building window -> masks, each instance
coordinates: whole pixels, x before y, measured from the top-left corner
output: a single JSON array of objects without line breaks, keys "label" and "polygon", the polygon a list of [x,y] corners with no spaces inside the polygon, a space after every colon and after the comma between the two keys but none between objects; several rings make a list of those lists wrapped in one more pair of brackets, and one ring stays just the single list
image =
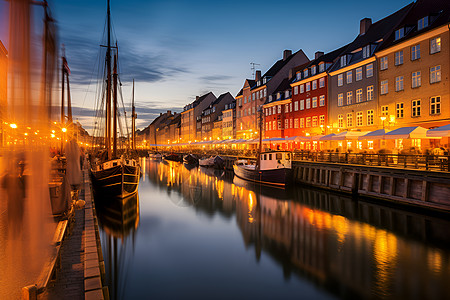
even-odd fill
[{"label": "building window", "polygon": [[303,74],[304,78],[308,77],[308,69],[305,69],[303,73],[304,75]]},{"label": "building window", "polygon": [[315,75],[316,73],[316,66],[312,66],[311,69],[311,75]]},{"label": "building window", "polygon": [[320,115],[319,118],[319,126],[323,127],[324,125],[325,127],[325,117],[324,115]]},{"label": "building window", "polygon": [[297,129],[299,125],[298,118],[295,118],[294,121],[294,128]]},{"label": "building window", "polygon": [[288,113],[289,111],[289,104],[285,104],[285,113]]},{"label": "building window", "polygon": [[312,118],[312,127],[317,127],[318,125],[318,118],[319,117],[315,116],[313,117]]},{"label": "building window", "polygon": [[347,60],[346,55],[342,55],[344,56],[341,56],[340,61],[340,67],[343,67],[347,65]]},{"label": "building window", "polygon": [[298,93],[298,86],[295,86],[294,89],[294,95],[297,95]]},{"label": "building window", "polygon": [[395,89],[398,93],[398,91],[402,91],[404,89],[403,84],[403,76],[397,76],[395,80]]},{"label": "building window", "polygon": [[382,106],[381,109],[381,115],[383,116],[387,116],[389,115],[388,110],[388,106]]},{"label": "building window", "polygon": [[346,74],[346,80],[347,84],[353,83],[352,82],[352,71],[348,71]]},{"label": "building window", "polygon": [[395,53],[395,65],[398,65],[396,66],[403,64],[403,50],[401,50],[396,52]]},{"label": "building window", "polygon": [[255,101],[255,93],[253,93],[252,96],[252,100]]},{"label": "building window", "polygon": [[323,95],[322,94],[319,98],[319,106],[325,106],[325,96]]},{"label": "building window", "polygon": [[306,92],[310,91],[311,89],[311,83],[309,82],[307,83],[306,84]]},{"label": "building window", "polygon": [[289,129],[289,120],[287,119],[285,119],[285,129]]},{"label": "building window", "polygon": [[347,93],[347,105],[351,105],[353,101],[353,93],[354,92],[350,91],[348,92]]},{"label": "building window", "polygon": [[276,106],[278,107],[278,113],[281,113],[281,105]]},{"label": "building window", "polygon": [[360,67],[356,69],[356,74],[355,78],[356,76],[355,80],[358,81],[362,80],[362,67]]},{"label": "building window", "polygon": [[441,38],[439,37],[437,37],[430,40],[430,54],[432,54],[437,53],[441,51]]},{"label": "building window", "polygon": [[264,89],[263,92],[264,97],[268,96],[267,95],[267,89]]},{"label": "building window", "polygon": [[411,47],[411,60],[416,60],[420,58],[420,44],[416,45]]},{"label": "building window", "polygon": [[430,69],[430,83],[434,83],[442,81],[441,80],[441,66],[439,65],[431,68]]},{"label": "building window", "polygon": [[300,86],[300,93],[303,93],[304,91],[304,86],[302,83]]},{"label": "building window", "polygon": [[277,124],[275,120],[272,122],[272,130],[276,130],[276,126]]},{"label": "building window", "polygon": [[368,110],[367,113],[367,124],[368,126],[373,125],[374,125],[374,110]]},{"label": "building window", "polygon": [[343,128],[343,123],[344,121],[343,116],[344,115],[340,114],[338,116],[338,126],[339,128]]},{"label": "building window", "polygon": [[294,110],[297,111],[298,111],[298,101],[295,101],[294,104]]},{"label": "building window", "polygon": [[343,86],[343,74],[339,74],[338,77],[338,86]]},{"label": "building window", "polygon": [[348,128],[353,126],[353,117],[352,113],[347,113],[347,126]]},{"label": "building window", "polygon": [[256,114],[255,107],[252,107],[252,113],[254,116],[255,112]]},{"label": "building window", "polygon": [[307,117],[306,120],[306,127],[311,127],[311,117]]},{"label": "building window", "polygon": [[388,68],[388,58],[386,55],[385,57],[381,57],[380,60],[380,70],[384,70]]},{"label": "building window", "polygon": [[363,58],[367,58],[371,55],[370,50],[370,45],[367,45],[363,47]]},{"label": "building window", "polygon": [[366,67],[366,78],[372,77],[373,75],[373,63],[369,64]]},{"label": "building window", "polygon": [[312,107],[315,108],[316,108],[318,103],[317,102],[317,97],[313,97],[312,100]]},{"label": "building window", "polygon": [[419,71],[415,72],[413,72],[412,75],[412,88],[416,88],[421,86],[421,72]]},{"label": "building window", "polygon": [[271,122],[268,122],[267,126],[268,125],[267,129],[268,127],[268,130],[272,130]]},{"label": "building window", "polygon": [[381,89],[380,91],[381,95],[387,94],[388,92],[388,80],[385,80],[381,81]]},{"label": "building window", "polygon": [[282,127],[282,122],[280,121],[278,121],[278,130],[284,129]]},{"label": "building window", "polygon": [[428,16],[425,17],[420,19],[419,18],[417,25],[418,23],[417,27],[417,30],[420,30],[428,26]]},{"label": "building window", "polygon": [[420,113],[421,107],[421,100],[412,100],[412,117],[417,117],[421,115],[421,111]]},{"label": "building window", "polygon": [[300,100],[300,110],[304,110],[304,100]]},{"label": "building window", "polygon": [[404,103],[397,103],[396,106],[396,118],[403,118],[404,114]]},{"label": "building window", "polygon": [[312,90],[316,90],[317,88],[317,80],[313,80],[315,81],[312,81]]},{"label": "building window", "polygon": [[319,88],[321,88],[325,86],[325,78],[323,77],[319,79]]},{"label": "building window", "polygon": [[362,96],[362,89],[358,89],[357,91],[356,89],[356,103],[359,103],[363,101]]},{"label": "building window", "polygon": [[363,112],[361,111],[362,112],[357,112],[356,115],[356,126],[363,126]]},{"label": "building window", "polygon": [[272,109],[273,110],[273,114],[276,114],[276,106],[273,106]]},{"label": "building window", "polygon": [[404,37],[404,32],[405,32],[404,28],[401,28],[395,31],[395,40],[397,40],[403,37]]},{"label": "building window", "polygon": [[306,100],[306,109],[310,109],[311,107],[311,100],[312,99],[308,98]]},{"label": "building window", "polygon": [[367,101],[370,101],[374,99],[374,90],[373,85],[369,86],[367,88]]},{"label": "building window", "polygon": [[304,128],[304,118],[301,118],[300,121],[300,128]]},{"label": "building window", "polygon": [[320,65],[319,63],[319,72],[323,72],[325,69],[325,63],[321,63]]},{"label": "building window", "polygon": [[437,97],[431,97],[430,100],[430,114],[433,115],[440,114],[441,110],[441,100],[440,96],[435,96]]},{"label": "building window", "polygon": [[338,106],[343,106],[343,93],[339,93],[341,94],[338,94]]}]

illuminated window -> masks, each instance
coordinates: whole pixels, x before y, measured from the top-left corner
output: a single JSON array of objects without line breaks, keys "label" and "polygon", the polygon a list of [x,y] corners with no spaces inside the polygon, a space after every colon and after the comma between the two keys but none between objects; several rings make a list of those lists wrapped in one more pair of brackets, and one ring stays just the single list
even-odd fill
[{"label": "illuminated window", "polygon": [[298,111],[298,101],[295,101],[294,104],[294,110],[297,111]]},{"label": "illuminated window", "polygon": [[338,77],[338,86],[343,86],[343,74],[339,74]]},{"label": "illuminated window", "polygon": [[278,107],[278,113],[281,113],[281,105],[276,106]]},{"label": "illuminated window", "polygon": [[343,128],[344,119],[342,114],[339,114],[338,117],[338,126],[339,128]]},{"label": "illuminated window", "polygon": [[295,86],[294,89],[294,95],[297,95],[298,93],[298,86]]},{"label": "illuminated window", "polygon": [[347,127],[352,127],[353,125],[353,114],[351,113],[347,113]]},{"label": "illuminated window", "polygon": [[403,76],[397,76],[395,82],[395,90],[398,91],[402,91],[404,89],[403,84]]},{"label": "illuminated window", "polygon": [[311,100],[312,99],[308,98],[306,100],[306,109],[310,109],[311,107]]},{"label": "illuminated window", "polygon": [[430,69],[430,83],[434,83],[442,81],[441,80],[441,66],[439,65],[431,68]]},{"label": "illuminated window", "polygon": [[366,77],[368,78],[373,76],[373,63],[369,64],[366,67]]},{"label": "illuminated window", "polygon": [[311,83],[309,82],[307,83],[306,84],[306,92],[310,91],[311,89]]},{"label": "illuminated window", "polygon": [[300,100],[300,110],[304,110],[304,103],[305,101],[304,100]]},{"label": "illuminated window", "polygon": [[287,119],[285,119],[285,129],[289,129],[289,120]]},{"label": "illuminated window", "polygon": [[318,117],[316,116],[315,115],[312,119],[312,127],[317,127],[318,125]]},{"label": "illuminated window", "polygon": [[388,80],[383,80],[380,85],[381,89],[380,91],[381,95],[389,93],[388,92]]},{"label": "illuminated window", "polygon": [[356,89],[356,103],[359,103],[363,101],[362,96],[363,92],[362,94],[362,89],[358,89],[357,91]]},{"label": "illuminated window", "polygon": [[304,118],[301,118],[300,121],[300,128],[304,128]]},{"label": "illuminated window", "polygon": [[430,100],[430,113],[431,115],[440,114],[441,112],[441,97],[439,96],[435,96],[437,97],[431,97]]},{"label": "illuminated window", "polygon": [[374,142],[372,141],[367,141],[368,149],[373,149],[374,145]]},{"label": "illuminated window", "polygon": [[363,112],[361,111],[362,112],[357,112],[356,115],[356,126],[363,126]]},{"label": "illuminated window", "polygon": [[325,106],[325,96],[323,95],[322,94],[319,98],[319,106]]},{"label": "illuminated window", "polygon": [[273,121],[272,124],[272,129],[275,130],[276,130],[276,121]]},{"label": "illuminated window", "polygon": [[312,100],[312,107],[315,108],[316,108],[318,103],[317,102],[317,97],[313,97]]},{"label": "illuminated window", "polygon": [[302,83],[300,86],[300,93],[303,93],[304,91],[304,86]]},{"label": "illuminated window", "polygon": [[396,118],[403,118],[404,114],[404,103],[397,103],[396,106]]},{"label": "illuminated window", "polygon": [[291,117],[289,120],[289,124],[290,126],[288,127],[293,128],[293,120]]},{"label": "illuminated window", "polygon": [[350,91],[348,92],[347,93],[347,105],[351,105],[353,102],[353,93],[354,92]]},{"label": "illuminated window", "polygon": [[382,106],[381,109],[381,115],[383,116],[387,116],[389,115],[388,110],[388,106]]},{"label": "illuminated window", "polygon": [[412,107],[411,105],[412,111],[412,117],[417,117],[421,115],[421,100],[412,100]]},{"label": "illuminated window", "polygon": [[287,104],[285,104],[285,113],[288,113],[289,111],[289,105]]},{"label": "illuminated window", "polygon": [[362,67],[358,67],[360,68],[357,68],[355,72],[356,72],[355,80],[358,81],[362,80]]},{"label": "illuminated window", "polygon": [[324,115],[320,115],[319,118],[319,124],[320,126],[324,126],[325,124],[325,116]]},{"label": "illuminated window", "polygon": [[306,127],[311,127],[311,117],[307,117],[306,120]]},{"label": "illuminated window", "polygon": [[373,125],[374,125],[374,110],[367,110],[367,124],[368,126]]},{"label": "illuminated window", "polygon": [[294,128],[297,129],[299,125],[298,118],[295,118],[294,121]]},{"label": "illuminated window", "polygon": [[353,83],[352,82],[352,71],[348,71],[346,74],[346,80],[347,84]]},{"label": "illuminated window", "polygon": [[343,93],[339,93],[341,94],[338,94],[338,106],[343,106]]},{"label": "illuminated window", "polygon": [[278,121],[278,130],[281,130],[282,129],[282,125],[281,121]]},{"label": "illuminated window", "polygon": [[430,40],[430,54],[432,54],[437,53],[441,51],[441,38],[439,37],[437,37]]}]

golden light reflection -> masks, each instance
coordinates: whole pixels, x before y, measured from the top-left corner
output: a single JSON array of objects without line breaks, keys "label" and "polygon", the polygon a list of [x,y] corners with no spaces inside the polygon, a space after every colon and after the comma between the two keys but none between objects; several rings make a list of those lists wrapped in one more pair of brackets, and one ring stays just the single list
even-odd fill
[{"label": "golden light reflection", "polygon": [[442,272],[442,254],[440,251],[433,249],[427,253],[427,263],[430,270],[435,273],[438,274]]},{"label": "golden light reflection", "polygon": [[383,290],[387,290],[394,274],[392,270],[396,268],[397,256],[397,239],[395,235],[384,230],[377,230],[375,236],[374,246],[373,253],[376,264],[376,270],[375,274],[378,286]]},{"label": "golden light reflection", "polygon": [[249,190],[248,203],[248,219],[249,223],[253,223],[254,222],[253,211],[256,206],[256,195],[254,192],[250,191]]}]

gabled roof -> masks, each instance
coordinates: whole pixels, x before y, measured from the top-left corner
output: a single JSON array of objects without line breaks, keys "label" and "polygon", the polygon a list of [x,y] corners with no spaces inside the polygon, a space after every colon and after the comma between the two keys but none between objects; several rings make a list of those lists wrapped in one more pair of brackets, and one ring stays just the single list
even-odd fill
[{"label": "gabled roof", "polygon": [[231,97],[234,99],[230,93],[228,92],[227,92],[223,94],[218,97],[211,105],[214,105],[220,103],[225,97],[229,95]]},{"label": "gabled roof", "polygon": [[214,95],[213,96],[215,95],[211,92],[210,92],[206,94],[202,96],[201,96],[193,102],[193,107],[195,107],[199,104],[210,95]]},{"label": "gabled roof", "polygon": [[[379,50],[382,50],[416,36],[433,29],[449,23],[450,21],[450,0],[417,0],[413,5],[401,22],[396,25],[391,33]],[[409,31],[405,32],[405,36],[395,42],[395,32],[397,29],[409,27]],[[420,30],[417,30],[418,20],[429,15],[428,26]]]},{"label": "gabled roof", "polygon": [[284,78],[275,90],[274,93],[275,95],[278,92],[283,92],[291,89],[290,82],[289,78]]},{"label": "gabled roof", "polygon": [[235,97],[238,97],[243,95],[243,88],[241,88],[241,89]]},{"label": "gabled roof", "polygon": [[176,112],[172,120],[169,124],[170,125],[176,124],[181,122],[181,114],[177,113]]}]

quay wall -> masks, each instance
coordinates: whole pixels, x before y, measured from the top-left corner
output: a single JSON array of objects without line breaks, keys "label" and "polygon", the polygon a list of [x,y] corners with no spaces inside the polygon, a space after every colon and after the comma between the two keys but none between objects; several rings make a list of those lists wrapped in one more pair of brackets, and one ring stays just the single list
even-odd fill
[{"label": "quay wall", "polygon": [[[425,207],[436,210],[450,212],[450,173],[446,172],[431,171],[375,166],[368,166],[321,162],[299,161],[293,161],[293,176],[294,184],[304,184],[320,188],[342,192],[355,195],[386,200],[402,204],[421,207]],[[233,162],[240,157],[233,156],[223,156],[225,159],[225,168],[228,170],[233,170]]]},{"label": "quay wall", "polygon": [[326,189],[334,190],[351,194],[387,200],[399,203],[445,211],[450,212],[450,173],[419,170],[404,169],[385,167],[366,166],[331,163],[295,161],[293,167],[294,184],[300,183]]}]

